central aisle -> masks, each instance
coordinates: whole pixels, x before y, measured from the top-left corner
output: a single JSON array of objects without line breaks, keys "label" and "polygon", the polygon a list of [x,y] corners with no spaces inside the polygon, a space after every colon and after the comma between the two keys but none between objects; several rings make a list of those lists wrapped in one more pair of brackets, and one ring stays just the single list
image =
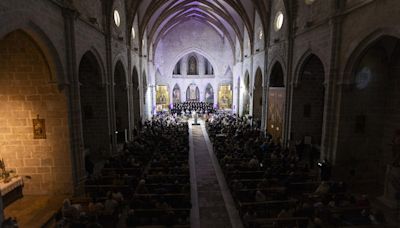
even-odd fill
[{"label": "central aisle", "polygon": [[201,125],[193,126],[189,123],[191,151],[190,158],[192,189],[192,200],[193,204],[192,213],[192,227],[199,227],[203,228],[216,227],[220,228],[231,227],[243,227],[240,219],[233,203],[233,201],[229,191],[226,186],[225,180],[212,151],[212,147],[209,141],[207,133],[204,126],[204,122],[200,121]]}]

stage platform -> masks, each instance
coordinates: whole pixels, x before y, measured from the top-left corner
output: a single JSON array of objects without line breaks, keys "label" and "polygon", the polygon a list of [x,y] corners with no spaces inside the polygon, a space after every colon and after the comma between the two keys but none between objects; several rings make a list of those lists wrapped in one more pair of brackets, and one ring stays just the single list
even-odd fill
[{"label": "stage platform", "polygon": [[12,217],[16,217],[19,227],[24,228],[32,228],[41,227],[61,208],[63,200],[69,196],[25,196],[11,204],[4,210],[4,214],[5,218]]}]

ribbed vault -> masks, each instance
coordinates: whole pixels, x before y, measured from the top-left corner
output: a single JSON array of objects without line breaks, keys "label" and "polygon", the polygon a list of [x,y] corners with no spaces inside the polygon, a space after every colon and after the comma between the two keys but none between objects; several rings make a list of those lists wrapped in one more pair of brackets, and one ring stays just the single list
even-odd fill
[{"label": "ribbed vault", "polygon": [[156,47],[161,38],[176,26],[190,19],[195,19],[210,26],[222,36],[226,38],[230,44],[234,53],[235,50],[235,43],[236,37],[239,42],[240,48],[243,52],[244,45],[243,44],[246,32],[252,45],[254,37],[254,22],[255,12],[258,12],[263,22],[264,32],[267,24],[267,12],[266,12],[268,0],[150,0],[126,0],[129,12],[128,20],[133,21],[134,16],[137,12],[138,17],[139,31],[139,38],[142,39],[146,36],[150,45]]}]

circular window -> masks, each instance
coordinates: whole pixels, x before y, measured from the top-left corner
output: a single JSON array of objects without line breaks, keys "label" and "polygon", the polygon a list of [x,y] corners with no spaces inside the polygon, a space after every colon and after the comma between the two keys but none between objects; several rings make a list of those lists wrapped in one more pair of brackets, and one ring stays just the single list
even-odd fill
[{"label": "circular window", "polygon": [[284,20],[284,16],[282,12],[280,10],[276,15],[274,23],[275,24],[274,28],[275,26],[275,31],[277,31],[281,29],[283,25]]},{"label": "circular window", "polygon": [[305,0],[305,4],[310,5],[314,3],[316,1],[314,0]]},{"label": "circular window", "polygon": [[131,31],[132,39],[135,39],[136,37],[136,33],[134,28],[133,26]]},{"label": "circular window", "polygon": [[118,10],[114,10],[114,22],[117,27],[119,27],[121,22],[120,14],[119,14]]}]

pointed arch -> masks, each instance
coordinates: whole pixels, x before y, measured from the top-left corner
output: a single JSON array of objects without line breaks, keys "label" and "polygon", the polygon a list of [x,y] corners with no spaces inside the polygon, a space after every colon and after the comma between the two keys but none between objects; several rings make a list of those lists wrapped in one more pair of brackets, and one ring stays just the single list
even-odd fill
[{"label": "pointed arch", "polygon": [[172,95],[173,99],[173,103],[181,103],[181,91],[179,86],[178,83],[176,83],[173,89],[173,97]]},{"label": "pointed arch", "polygon": [[58,51],[53,42],[43,29],[39,25],[32,21],[33,15],[28,15],[24,12],[20,14],[18,20],[15,20],[15,15],[19,12],[14,11],[8,14],[2,14],[2,19],[5,23],[3,24],[6,26],[0,26],[0,39],[16,31],[21,31],[28,35],[39,47],[42,53],[47,61],[51,73],[50,76],[50,80],[57,83],[60,90],[67,84],[69,84],[69,80],[66,73],[64,68]]},{"label": "pointed arch", "polygon": [[209,83],[208,83],[205,90],[205,102],[210,104],[214,104],[214,90],[211,84]]},{"label": "pointed arch", "polygon": [[258,124],[261,124],[262,113],[263,89],[263,76],[261,68],[258,67],[256,71],[254,82],[253,101],[253,117],[259,121],[261,122]]},{"label": "pointed arch", "polygon": [[[72,194],[74,189],[73,177],[80,176],[79,170],[83,167],[70,155],[84,151],[80,150],[73,151],[72,142],[81,143],[81,138],[73,136],[80,133],[79,116],[71,117],[71,103],[76,102],[70,100],[69,91],[60,91],[58,86],[62,85],[58,79],[57,71],[52,71],[51,67],[55,60],[42,49],[42,44],[38,44],[26,31],[17,29],[9,33],[0,39],[1,66],[0,75],[2,97],[11,99],[0,99],[1,110],[0,115],[0,120],[6,120],[4,124],[8,130],[0,132],[0,145],[6,144],[11,148],[17,147],[22,149],[15,150],[2,153],[2,158],[8,164],[13,164],[12,168],[17,169],[20,176],[37,175],[25,184],[24,193],[31,194],[54,194],[61,193]],[[46,161],[34,165],[39,169],[44,169],[56,161],[62,161],[61,165],[46,175],[46,184],[43,184],[43,175],[26,168],[30,164],[25,164],[24,159],[32,156],[33,152],[40,142],[40,156],[46,157]],[[72,118],[78,121],[72,123]],[[70,127],[76,125],[76,130]],[[64,177],[62,179],[56,178],[60,176]],[[77,106],[75,110],[80,110]],[[76,171],[73,175],[72,170]],[[34,126],[32,131],[32,122]]]},{"label": "pointed arch", "polygon": [[79,64],[79,74],[78,76],[80,84],[80,96],[81,114],[83,138],[83,144],[86,150],[90,151],[92,157],[97,158],[102,155],[102,151],[107,151],[109,146],[108,138],[109,130],[108,125],[103,123],[108,123],[107,106],[107,96],[106,87],[104,87],[102,77],[100,64],[95,54],[89,49],[82,57]]},{"label": "pointed arch", "polygon": [[273,65],[269,79],[269,87],[285,87],[284,80],[284,74],[282,66],[280,62],[278,61]]},{"label": "pointed arch", "polygon": [[290,134],[291,140],[298,141],[306,138],[311,139],[311,144],[320,146],[322,138],[323,122],[324,115],[325,89],[324,83],[325,79],[324,65],[319,57],[311,53],[304,57],[302,62],[296,67],[298,70],[298,75],[295,75],[296,81],[293,91],[291,106],[291,121]]},{"label": "pointed arch", "polygon": [[115,112],[116,118],[115,116],[116,129],[114,129],[118,132],[117,137],[117,143],[125,143],[125,136],[124,134],[125,130],[129,130],[129,111],[128,94],[127,79],[125,69],[123,64],[119,59],[116,63],[114,71],[114,96]]},{"label": "pointed arch", "polygon": [[200,101],[200,96],[199,89],[197,85],[193,83],[191,83],[188,87],[186,91],[186,101]]},{"label": "pointed arch", "polygon": [[198,60],[196,56],[194,55],[190,55],[188,59],[187,68],[187,75],[196,75],[200,74],[198,72]]}]

